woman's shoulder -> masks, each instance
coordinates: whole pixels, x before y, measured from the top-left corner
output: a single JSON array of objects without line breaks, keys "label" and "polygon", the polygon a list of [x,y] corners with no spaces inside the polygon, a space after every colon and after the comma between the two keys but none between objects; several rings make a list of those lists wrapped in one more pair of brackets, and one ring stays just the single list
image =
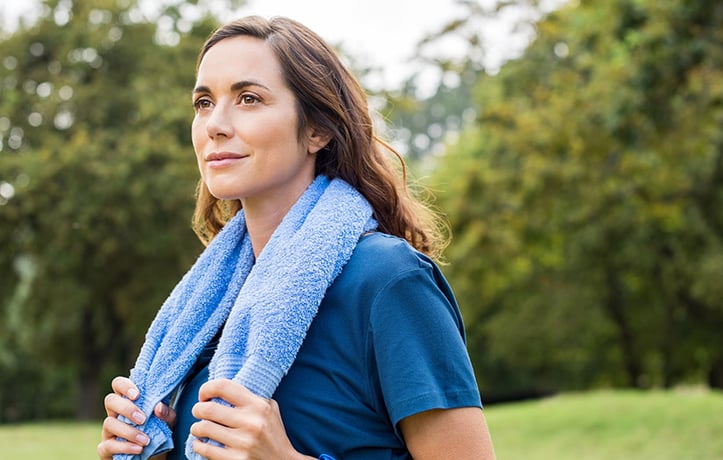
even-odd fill
[{"label": "woman's shoulder", "polygon": [[413,248],[405,239],[382,232],[372,232],[361,237],[356,247],[349,263],[360,263],[387,272],[391,271],[395,272],[418,269],[430,269],[435,266],[434,262],[427,256]]},{"label": "woman's shoulder", "polygon": [[453,324],[462,330],[461,316],[452,290],[438,267],[429,257],[413,248],[406,240],[379,232],[362,236],[348,263],[327,292],[327,301],[348,310],[348,317],[357,317],[364,321],[385,322],[390,313],[401,315],[417,315],[413,312],[424,311],[426,318],[453,318]]},{"label": "woman's shoulder", "polygon": [[374,283],[378,286],[404,275],[415,272],[426,272],[426,276],[436,278],[440,276],[437,266],[429,257],[413,248],[406,240],[395,236],[380,232],[373,232],[362,236],[341,275],[345,279],[352,280],[356,283]]}]

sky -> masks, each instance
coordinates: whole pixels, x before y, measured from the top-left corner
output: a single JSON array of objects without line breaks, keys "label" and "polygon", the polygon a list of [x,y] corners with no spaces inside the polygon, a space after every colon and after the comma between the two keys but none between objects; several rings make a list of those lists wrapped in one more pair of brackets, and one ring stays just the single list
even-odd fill
[{"label": "sky", "polygon": [[[384,70],[373,75],[376,80],[363,82],[369,86],[380,88],[395,88],[416,68],[410,63],[417,42],[428,33],[437,30],[447,21],[462,13],[454,0],[294,0],[247,0],[246,6],[237,11],[237,15],[256,14],[267,17],[278,15],[290,17],[304,23],[332,44],[339,44],[356,59]],[[490,45],[486,56],[487,66],[494,69],[507,57],[519,52],[524,46],[524,40],[519,37],[515,38],[509,30],[509,23],[502,19],[485,25],[484,32]],[[19,15],[32,15],[38,8],[36,0],[0,0],[0,17],[6,29],[17,21]],[[465,49],[458,43],[445,43],[443,52],[449,55],[459,55]],[[427,74],[426,79],[431,87],[439,75]],[[158,0],[141,0],[148,8],[152,8]],[[420,84],[425,85],[424,75]]]}]

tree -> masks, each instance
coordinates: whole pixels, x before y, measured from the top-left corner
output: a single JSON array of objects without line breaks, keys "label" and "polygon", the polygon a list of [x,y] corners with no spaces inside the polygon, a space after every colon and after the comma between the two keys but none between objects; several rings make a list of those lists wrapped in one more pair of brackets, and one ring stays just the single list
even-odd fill
[{"label": "tree", "polygon": [[0,313],[5,320],[0,327],[0,420],[69,415],[73,407],[78,417],[98,416],[109,376],[127,373],[146,329],[161,302],[201,248],[189,226],[193,205],[193,193],[198,175],[190,142],[191,94],[197,50],[216,22],[207,16],[194,23],[183,22],[178,5],[169,4],[156,25],[138,14],[132,1],[127,7],[110,0],[45,1],[39,21],[2,39],[0,121]]},{"label": "tree", "polygon": [[723,6],[713,1],[630,2],[592,0],[571,4],[546,16],[536,27],[536,38],[521,57],[505,65],[496,76],[482,76],[477,86],[478,119],[440,161],[441,167],[434,179],[442,208],[449,212],[454,238],[448,253],[448,271],[465,310],[473,356],[483,388],[498,396],[582,388],[595,385],[666,386],[685,381],[704,381],[721,388],[723,307],[720,280],[723,275],[723,185],[721,167],[723,160],[723,49]]},{"label": "tree", "polygon": [[[381,111],[388,123],[385,127],[394,144],[407,158],[414,167],[425,172],[433,167],[435,156],[444,153],[446,143],[454,139],[475,115],[477,110],[472,95],[474,84],[483,74],[496,74],[502,64],[522,50],[534,34],[533,26],[545,13],[559,6],[561,0],[546,1],[526,0],[511,2],[492,2],[473,0],[455,0],[459,13],[429,33],[418,42],[413,60],[416,70],[399,88],[388,88],[380,92],[384,103]],[[505,29],[506,40],[502,44],[499,29]],[[432,92],[428,88],[432,76],[436,76],[436,82],[431,82]]]}]

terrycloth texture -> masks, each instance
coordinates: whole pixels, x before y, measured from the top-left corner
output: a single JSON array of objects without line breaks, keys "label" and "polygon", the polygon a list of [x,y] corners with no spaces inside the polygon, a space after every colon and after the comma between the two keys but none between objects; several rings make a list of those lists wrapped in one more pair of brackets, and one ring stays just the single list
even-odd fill
[{"label": "terrycloth texture", "polygon": [[[210,378],[229,378],[241,383],[259,396],[270,398],[293,362],[326,291],[348,260],[361,234],[376,227],[371,207],[362,195],[342,180],[318,176],[285,217],[255,262],[243,212],[239,212],[214,239],[168,297],[151,325],[131,376],[141,393],[136,403],[149,419],[140,428],[152,439],[141,455],[114,455],[115,460],[145,459],[173,448],[170,429],[152,413],[158,401],[166,401],[180,383],[205,345],[226,321],[216,353],[209,366]],[[186,452],[190,459],[201,459],[190,448],[191,438]]]}]

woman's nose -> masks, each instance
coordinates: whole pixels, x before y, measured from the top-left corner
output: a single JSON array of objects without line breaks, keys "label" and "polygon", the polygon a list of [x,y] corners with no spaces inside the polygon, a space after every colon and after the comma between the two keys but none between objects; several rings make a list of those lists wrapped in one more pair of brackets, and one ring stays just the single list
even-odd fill
[{"label": "woman's nose", "polygon": [[207,121],[206,127],[209,137],[213,139],[219,136],[229,137],[233,137],[233,126],[231,121],[228,107],[225,104],[217,103]]}]

